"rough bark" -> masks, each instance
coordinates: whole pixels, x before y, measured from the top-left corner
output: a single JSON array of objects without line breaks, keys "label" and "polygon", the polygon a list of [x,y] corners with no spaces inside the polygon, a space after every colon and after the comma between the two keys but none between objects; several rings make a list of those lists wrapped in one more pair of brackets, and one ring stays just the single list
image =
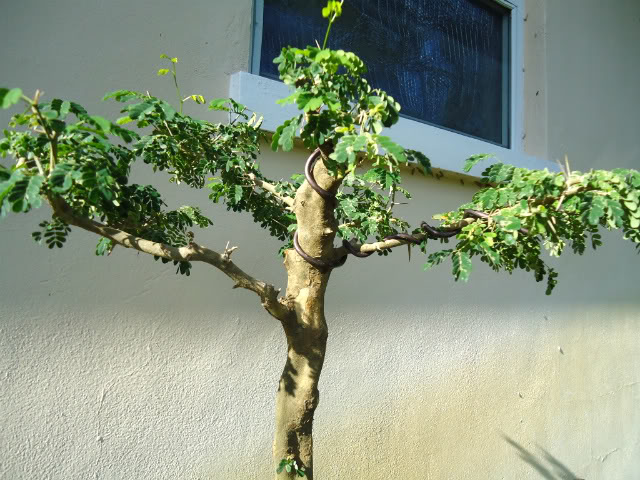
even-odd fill
[{"label": "rough bark", "polygon": [[[282,459],[293,459],[305,469],[306,478],[313,479],[313,447],[312,430],[314,413],[319,401],[318,383],[325,355],[328,331],[324,310],[324,297],[330,273],[321,271],[309,264],[299,256],[294,249],[286,251],[285,266],[288,276],[288,283],[284,302],[292,313],[282,323],[288,346],[287,359],[279,384],[276,400],[276,429],[273,447],[273,460],[276,468]],[[309,255],[327,260],[335,258],[336,253],[333,243],[338,226],[333,213],[334,206],[331,201],[323,200],[305,181],[297,192],[293,209],[297,218],[299,242],[303,250]],[[332,192],[336,190],[340,182],[328,175],[323,163],[318,161],[314,170],[315,179],[321,187]],[[296,478],[295,471],[285,472],[275,475],[278,480]]]}]

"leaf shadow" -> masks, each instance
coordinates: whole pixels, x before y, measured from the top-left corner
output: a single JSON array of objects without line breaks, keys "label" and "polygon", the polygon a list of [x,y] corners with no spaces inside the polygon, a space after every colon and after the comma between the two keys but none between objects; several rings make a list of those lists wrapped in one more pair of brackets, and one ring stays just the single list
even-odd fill
[{"label": "leaf shadow", "polygon": [[547,480],[585,480],[578,477],[565,465],[545,449],[539,446],[536,447],[543,453],[540,458],[503,433],[504,440],[517,450],[519,457],[537,471],[541,477]]}]

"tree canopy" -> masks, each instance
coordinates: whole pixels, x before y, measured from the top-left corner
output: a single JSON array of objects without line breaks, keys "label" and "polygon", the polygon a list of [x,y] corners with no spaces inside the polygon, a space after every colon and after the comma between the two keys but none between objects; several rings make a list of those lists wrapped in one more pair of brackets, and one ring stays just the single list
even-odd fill
[{"label": "tree canopy", "polygon": [[[557,257],[569,246],[574,253],[582,254],[588,244],[594,248],[601,244],[600,228],[622,230],[625,238],[640,246],[640,172],[628,169],[571,171],[567,162],[562,172],[531,170],[495,162],[482,173],[481,187],[468,204],[433,217],[441,222],[437,228],[425,223],[414,227],[393,212],[395,204],[412,196],[402,185],[402,174],[408,171],[431,175],[431,162],[423,153],[403,148],[384,133],[399,120],[400,105],[388,94],[367,84],[365,65],[354,53],[317,47],[298,48],[286,47],[276,59],[282,80],[292,88],[292,94],[280,103],[295,103],[301,113],[282,124],[271,136],[272,149],[292,150],[297,137],[308,150],[318,149],[330,174],[341,182],[334,197],[338,234],[344,241],[337,257],[352,252],[388,254],[390,248],[407,243],[417,244],[428,256],[424,268],[431,268],[450,257],[455,280],[468,280],[474,256],[497,271],[520,269],[533,272],[537,281],[547,278],[547,294],[557,282],[557,273],[545,263],[543,251]],[[140,159],[154,171],[167,171],[170,181],[209,191],[209,200],[224,203],[229,210],[249,212],[258,224],[283,243],[281,251],[291,247],[297,219],[291,209],[296,192],[306,177],[296,172],[289,180],[270,180],[261,173],[259,161],[260,140],[265,137],[259,116],[231,99],[213,99],[208,108],[229,113],[229,121],[216,124],[182,114],[183,101],[206,102],[200,94],[181,98],[175,68],[178,58],[170,58],[174,70],[160,69],[159,75],[173,74],[180,108],[146,93],[118,90],[103,98],[123,103],[122,117],[113,122],[89,113],[79,104],[61,99],[41,103],[39,92],[29,98],[18,88],[0,90],[0,103],[4,109],[22,102],[27,108],[13,117],[0,146],[0,154],[17,160],[11,167],[0,165],[0,201],[2,218],[10,212],[27,212],[47,201],[53,206],[53,218],[40,224],[33,237],[51,247],[62,247],[76,219],[89,220],[165,247],[167,252],[193,243],[193,227],[207,228],[214,223],[197,207],[187,206],[168,211],[159,191],[151,185],[129,184],[131,165]],[[153,252],[154,258],[176,263],[178,273],[189,275],[192,261],[174,254],[160,254]],[[121,240],[97,231],[102,236],[96,247],[96,255],[108,255]],[[465,171],[491,155],[479,154],[466,160]],[[132,123],[138,128],[137,132],[122,126]],[[457,242],[449,249],[450,238]]]}]

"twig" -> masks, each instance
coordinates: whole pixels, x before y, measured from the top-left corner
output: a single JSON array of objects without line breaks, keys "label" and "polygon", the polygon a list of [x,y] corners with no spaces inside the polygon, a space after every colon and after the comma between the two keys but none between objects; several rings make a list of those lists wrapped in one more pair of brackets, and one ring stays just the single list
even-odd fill
[{"label": "twig", "polygon": [[558,204],[555,211],[559,211],[565,198],[567,190],[571,183],[570,184],[571,171],[569,165],[568,157],[569,156],[565,155],[565,166],[563,167],[559,162],[561,169],[565,176],[565,188],[560,196]]},{"label": "twig", "polygon": [[294,199],[290,197],[277,192],[275,185],[260,179],[253,173],[246,174],[250,180],[258,187],[270,193],[279,199],[289,207],[293,207],[294,203]]},{"label": "twig", "polygon": [[171,136],[174,136],[167,122],[166,121],[165,119],[164,122],[164,123],[168,131]]},{"label": "twig", "polygon": [[[57,158],[57,143],[56,141],[57,135],[49,129],[47,122],[42,115],[38,106],[38,100],[42,93],[40,90],[36,90],[33,100],[29,99],[31,104],[31,108],[38,118],[46,136],[49,139],[51,147],[50,149],[51,153],[49,171],[52,172]],[[33,157],[40,175],[44,176],[45,174],[44,170],[40,161],[37,157]]]}]

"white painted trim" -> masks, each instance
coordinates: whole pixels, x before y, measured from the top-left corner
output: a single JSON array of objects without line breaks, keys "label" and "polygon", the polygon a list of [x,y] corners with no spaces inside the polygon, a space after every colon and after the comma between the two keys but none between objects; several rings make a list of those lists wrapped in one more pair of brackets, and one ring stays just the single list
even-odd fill
[{"label": "white painted trim", "polygon": [[522,2],[522,0],[510,0],[512,1],[506,0],[493,0],[493,2],[511,10],[516,7],[520,6]]},{"label": "white painted trim", "polygon": [[249,66],[249,72],[259,75],[261,53],[261,49],[263,29],[263,20],[264,0],[253,0],[253,10],[252,27],[251,58]]},{"label": "white painted trim", "polygon": [[[526,155],[519,149],[509,149],[410,119],[401,117],[393,128],[385,129],[385,134],[404,147],[421,151],[430,158],[433,166],[452,172],[463,173],[462,168],[465,159],[474,154],[481,153],[493,153],[502,162],[533,169],[547,168],[557,171],[557,164]],[[276,104],[276,100],[287,97],[290,93],[289,87],[281,82],[245,72],[236,72],[230,77],[230,96],[259,114],[264,116],[263,129],[272,132],[286,120],[300,114],[295,105],[283,106]],[[479,177],[488,164],[484,162],[475,167],[468,175]]]},{"label": "white painted trim", "polygon": [[524,74],[523,70],[524,66],[524,9],[523,0],[512,0],[510,8],[511,8],[511,143],[510,141],[511,149],[520,152],[524,152]]}]

